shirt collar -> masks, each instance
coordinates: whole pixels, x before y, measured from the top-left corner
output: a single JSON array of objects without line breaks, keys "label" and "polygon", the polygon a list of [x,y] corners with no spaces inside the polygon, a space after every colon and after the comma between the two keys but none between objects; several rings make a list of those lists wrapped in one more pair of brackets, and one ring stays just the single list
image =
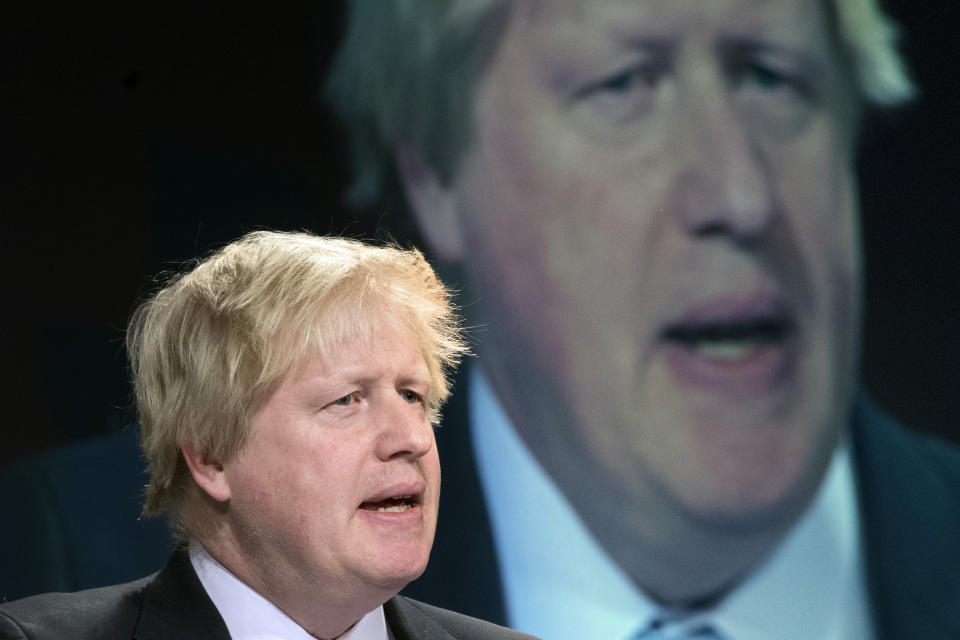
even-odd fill
[{"label": "shirt collar", "polygon": [[[221,615],[233,640],[317,640],[282,611],[231,573],[207,552],[199,542],[191,540],[189,544],[189,556],[194,569],[204,588]],[[337,640],[393,640],[389,632],[382,606],[366,614],[346,633],[340,636]]]},{"label": "shirt collar", "polygon": [[867,595],[865,569],[860,541],[860,525],[851,455],[845,441],[838,448],[812,505],[774,552],[743,584],[720,603],[713,617],[715,627],[727,634],[730,638],[748,640],[775,637],[787,640],[815,638],[843,640],[873,638]]},{"label": "shirt collar", "polygon": [[[470,431],[497,548],[509,624],[522,631],[553,640],[588,637],[625,638],[667,614],[641,591],[597,542],[568,501],[520,439],[479,367],[471,368],[469,380]],[[712,624],[732,640],[753,640],[807,638],[857,640],[871,638],[859,536],[859,522],[850,456],[846,445],[838,448],[813,504],[769,559],[715,608],[681,620],[679,624]]]}]

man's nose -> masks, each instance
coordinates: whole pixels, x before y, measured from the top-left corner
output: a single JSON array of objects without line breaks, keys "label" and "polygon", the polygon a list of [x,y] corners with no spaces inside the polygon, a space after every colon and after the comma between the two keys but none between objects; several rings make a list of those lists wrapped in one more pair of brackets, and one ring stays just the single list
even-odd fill
[{"label": "man's nose", "polygon": [[673,208],[687,233],[696,237],[726,236],[738,243],[746,243],[763,233],[776,215],[777,205],[770,166],[764,149],[754,137],[751,126],[723,96],[713,95],[717,99],[700,101],[695,107],[677,112],[681,163],[674,181]]},{"label": "man's nose", "polygon": [[425,409],[419,404],[410,402],[399,394],[384,405],[376,417],[379,429],[376,447],[376,455],[382,460],[401,458],[415,460],[423,456],[435,446],[433,427],[428,418]]}]

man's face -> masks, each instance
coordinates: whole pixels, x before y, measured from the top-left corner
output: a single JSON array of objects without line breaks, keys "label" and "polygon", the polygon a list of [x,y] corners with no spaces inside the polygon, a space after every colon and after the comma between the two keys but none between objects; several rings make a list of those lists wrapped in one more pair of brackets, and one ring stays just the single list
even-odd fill
[{"label": "man's face", "polygon": [[663,539],[675,522],[741,527],[787,521],[803,508],[819,480],[846,417],[857,358],[860,270],[850,117],[852,98],[836,56],[820,0],[558,0],[517,3],[505,35],[477,90],[473,144],[448,188],[460,226],[459,241],[440,249],[464,261],[483,329],[480,359],[525,441],[598,529],[615,519],[625,533]]},{"label": "man's face", "polygon": [[283,590],[302,591],[299,598],[323,588],[332,592],[326,602],[362,602],[372,594],[390,596],[424,571],[434,538],[440,488],[440,467],[432,429],[424,403],[431,385],[428,371],[416,339],[400,331],[385,331],[368,340],[350,339],[306,360],[283,378],[254,420],[249,439],[238,456],[225,466],[230,489],[229,518],[239,554],[249,566],[242,578],[276,602],[288,599]]}]

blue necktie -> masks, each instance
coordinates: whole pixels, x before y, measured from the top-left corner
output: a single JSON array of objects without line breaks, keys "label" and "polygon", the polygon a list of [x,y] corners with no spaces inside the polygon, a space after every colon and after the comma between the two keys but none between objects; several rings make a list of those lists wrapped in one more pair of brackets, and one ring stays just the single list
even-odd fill
[{"label": "blue necktie", "polygon": [[703,624],[693,625],[686,627],[675,624],[665,624],[656,620],[629,640],[731,640],[713,630],[711,626]]}]

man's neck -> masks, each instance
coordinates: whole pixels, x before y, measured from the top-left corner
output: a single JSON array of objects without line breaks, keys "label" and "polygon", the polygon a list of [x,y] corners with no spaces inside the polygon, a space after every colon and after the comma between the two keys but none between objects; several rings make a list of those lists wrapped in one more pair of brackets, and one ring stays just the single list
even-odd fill
[{"label": "man's neck", "polygon": [[[784,538],[734,584],[700,598],[681,598],[665,606],[652,598],[598,540],[581,515],[523,443],[486,380],[475,369],[470,372],[469,414],[471,436],[493,529],[510,625],[544,638],[627,637],[658,619],[688,623],[703,618],[727,631],[729,636],[755,640],[809,637],[864,640],[871,637],[857,515],[857,497],[850,453],[845,447],[837,451],[811,505]],[[816,621],[802,619],[808,612],[815,612]]]},{"label": "man's neck", "polygon": [[[266,580],[272,573],[257,569],[262,566],[279,566],[277,561],[272,560],[264,553],[241,549],[229,530],[229,525],[225,524],[214,538],[194,539],[209,557],[240,582],[258,594],[318,640],[331,640],[341,637],[369,612],[377,608],[395,593],[372,594],[358,589],[342,588],[333,593],[323,590],[323,580],[297,575],[284,576],[284,584],[276,584]],[[257,554],[257,564],[252,563],[247,559],[253,554]]]},{"label": "man's neck", "polygon": [[[757,516],[748,522],[719,523],[718,519],[696,515],[653,482],[642,492],[628,492],[611,469],[574,447],[554,446],[547,453],[526,443],[526,447],[543,467],[599,543],[636,585],[657,602],[665,606],[683,608],[716,600],[734,588],[765,559],[798,521],[812,501],[823,477],[822,473],[798,490],[802,497],[790,500],[791,510]],[[524,440],[523,433],[536,431],[517,427],[531,421],[548,424],[557,433],[576,431],[575,424],[559,425],[557,415],[549,420],[529,414],[532,402],[518,408],[503,403],[491,385],[490,391],[511,425]],[[495,383],[484,376],[485,386]],[[826,453],[824,472],[831,452]],[[648,514],[658,514],[653,523]]]},{"label": "man's neck", "polygon": [[[784,539],[806,511],[814,498],[819,481],[795,510],[741,526],[719,526],[714,522],[698,518],[678,505],[663,506],[631,503],[624,495],[619,499],[597,500],[595,492],[583,492],[583,486],[557,478],[559,485],[594,536],[637,585],[657,603],[669,608],[697,608],[719,600],[736,587],[762,563]],[[659,516],[656,528],[639,521],[644,513],[670,514]],[[611,523],[610,513],[616,514],[619,522]],[[670,498],[653,495],[653,500]],[[593,477],[604,471],[597,469]]]}]

